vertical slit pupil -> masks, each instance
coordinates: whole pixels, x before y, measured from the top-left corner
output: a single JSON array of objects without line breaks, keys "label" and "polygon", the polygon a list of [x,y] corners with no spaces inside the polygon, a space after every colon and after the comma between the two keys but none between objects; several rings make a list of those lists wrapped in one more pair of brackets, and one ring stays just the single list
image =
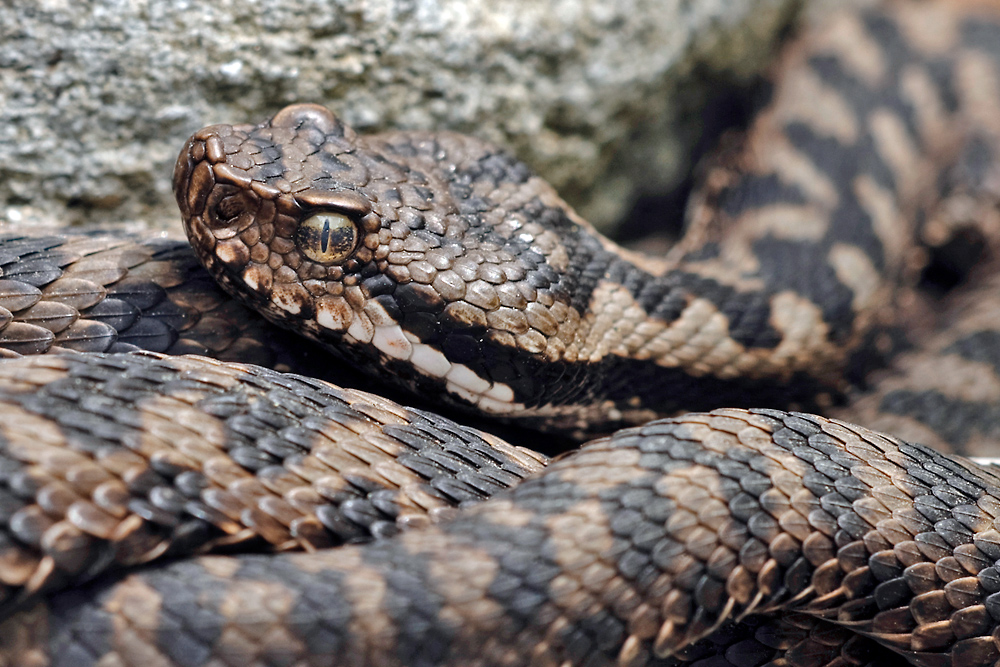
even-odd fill
[{"label": "vertical slit pupil", "polygon": [[321,250],[324,254],[327,252],[330,240],[331,233],[329,220],[328,219],[324,221],[323,230],[321,236]]}]

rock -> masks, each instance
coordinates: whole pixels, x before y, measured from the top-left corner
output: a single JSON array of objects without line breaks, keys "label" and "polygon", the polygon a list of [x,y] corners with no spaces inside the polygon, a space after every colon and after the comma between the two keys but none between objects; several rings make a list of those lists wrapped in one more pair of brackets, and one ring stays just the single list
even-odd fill
[{"label": "rock", "polygon": [[618,218],[637,192],[659,189],[676,177],[691,141],[689,118],[719,79],[742,79],[759,70],[771,59],[774,37],[787,22],[798,0],[555,0],[547,4],[528,0],[290,0],[280,3],[244,0],[106,0],[91,2],[42,0],[0,4],[0,220],[21,224],[135,221],[151,228],[175,227],[177,215],[170,190],[171,166],[183,139],[206,123],[257,121],[290,102],[311,101],[328,105],[358,129],[451,128],[503,143],[554,183],[583,214],[600,223]]}]

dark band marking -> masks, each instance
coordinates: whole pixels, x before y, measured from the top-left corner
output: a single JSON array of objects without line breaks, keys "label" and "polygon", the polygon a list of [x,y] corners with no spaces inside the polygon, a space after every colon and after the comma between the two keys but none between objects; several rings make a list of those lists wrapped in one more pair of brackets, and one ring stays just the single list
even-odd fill
[{"label": "dark band marking", "polygon": [[992,366],[995,373],[1000,377],[1000,331],[992,330],[981,330],[958,339],[953,343],[942,350],[942,354],[956,354],[971,361],[981,362]]}]

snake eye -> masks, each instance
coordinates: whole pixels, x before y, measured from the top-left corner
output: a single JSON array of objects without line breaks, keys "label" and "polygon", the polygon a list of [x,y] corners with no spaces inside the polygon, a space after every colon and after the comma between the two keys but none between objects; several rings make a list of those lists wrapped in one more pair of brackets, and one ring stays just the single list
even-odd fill
[{"label": "snake eye", "polygon": [[352,220],[343,214],[332,212],[320,212],[310,216],[301,223],[296,233],[296,242],[299,248],[309,259],[324,265],[336,264],[344,261],[350,257],[356,247],[359,235],[358,227]]}]

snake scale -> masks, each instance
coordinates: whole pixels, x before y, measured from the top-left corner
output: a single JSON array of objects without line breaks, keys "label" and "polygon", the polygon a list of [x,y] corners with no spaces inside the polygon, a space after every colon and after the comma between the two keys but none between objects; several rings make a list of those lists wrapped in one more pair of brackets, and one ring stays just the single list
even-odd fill
[{"label": "snake scale", "polygon": [[[1000,434],[1000,281],[989,277],[955,297],[936,329],[910,285],[932,255],[972,237],[989,258],[1000,236],[1000,18],[989,2],[898,3],[834,18],[795,41],[778,63],[773,97],[738,144],[709,163],[691,200],[685,237],[662,258],[625,251],[596,233],[520,162],[489,144],[459,134],[411,132],[361,136],[323,107],[296,104],[259,125],[213,126],[196,133],[181,150],[173,180],[192,249],[177,242],[100,234],[3,237],[0,248],[0,427],[0,666],[568,665],[833,666],[888,664],[979,666],[1000,662],[1000,479],[994,469],[938,453],[918,441],[966,454],[986,454]],[[555,460],[425,411],[305,376],[329,373],[321,349],[444,405],[591,441]],[[895,372],[851,405],[842,405],[850,371],[884,343],[891,328],[912,329],[924,346],[898,355]],[[851,424],[855,421],[894,432],[906,441]],[[836,420],[786,409],[826,410]],[[267,321],[309,337],[308,345]]]}]

